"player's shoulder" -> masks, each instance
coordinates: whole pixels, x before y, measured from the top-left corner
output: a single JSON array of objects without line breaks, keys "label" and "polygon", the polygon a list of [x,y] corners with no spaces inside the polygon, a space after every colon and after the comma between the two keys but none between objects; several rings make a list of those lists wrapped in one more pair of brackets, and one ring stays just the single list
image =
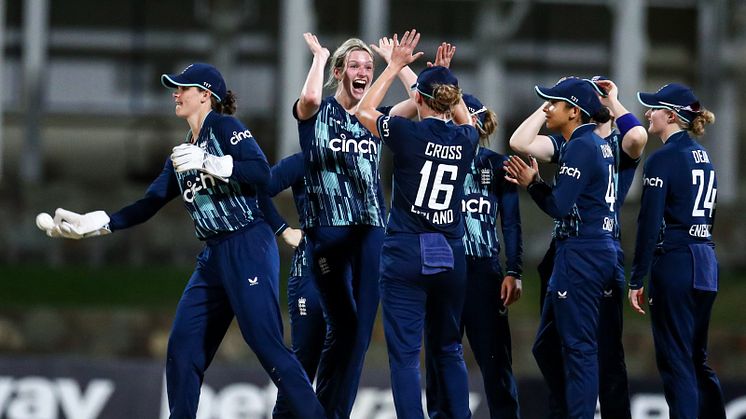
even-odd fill
[{"label": "player's shoulder", "polygon": [[220,129],[223,128],[240,127],[244,127],[241,121],[233,115],[219,114],[216,113],[215,117],[211,121],[212,126]]},{"label": "player's shoulder", "polygon": [[595,150],[598,146],[602,144],[606,144],[606,142],[598,136],[592,132],[589,132],[574,138],[567,142],[566,148],[568,156],[574,153],[585,151],[586,152]]},{"label": "player's shoulder", "polygon": [[488,165],[495,168],[502,167],[502,163],[507,159],[507,157],[486,147],[479,147],[477,155],[480,160],[486,163],[485,165]]}]

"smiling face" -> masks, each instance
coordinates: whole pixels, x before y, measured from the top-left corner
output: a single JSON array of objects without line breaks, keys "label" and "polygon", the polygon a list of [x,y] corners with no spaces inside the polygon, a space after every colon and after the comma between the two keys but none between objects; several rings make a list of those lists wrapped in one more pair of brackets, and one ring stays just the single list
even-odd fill
[{"label": "smiling face", "polygon": [[181,118],[185,119],[198,112],[207,105],[208,107],[211,106],[210,101],[210,94],[208,91],[192,86],[177,86],[172,95],[175,103],[175,114]]},{"label": "smiling face", "polygon": [[648,132],[653,135],[660,136],[665,132],[670,123],[674,122],[673,112],[666,109],[648,109],[645,114],[646,119],[649,121]]},{"label": "smiling face", "polygon": [[353,50],[347,54],[344,69],[335,69],[334,74],[339,83],[337,92],[346,95],[354,103],[359,102],[371,84],[373,76],[373,60],[370,54],[363,50]]},{"label": "smiling face", "polygon": [[566,124],[580,117],[579,113],[580,111],[577,107],[571,106],[566,102],[562,100],[551,100],[543,109],[546,120],[546,126],[549,130],[556,131],[561,131]]}]

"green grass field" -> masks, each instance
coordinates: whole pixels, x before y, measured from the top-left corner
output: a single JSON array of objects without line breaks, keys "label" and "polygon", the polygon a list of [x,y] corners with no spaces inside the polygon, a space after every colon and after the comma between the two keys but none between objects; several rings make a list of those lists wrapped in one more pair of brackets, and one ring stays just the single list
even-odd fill
[{"label": "green grass field", "polygon": [[[99,308],[110,307],[127,307],[151,309],[174,307],[191,273],[191,268],[162,266],[150,267],[110,266],[96,268],[86,267],[0,266],[0,306],[7,308],[20,308],[25,306],[74,307]],[[721,278],[720,290],[712,316],[713,328],[739,332],[746,329],[746,325],[741,322],[744,311],[743,299],[746,294],[746,274],[724,273]],[[537,279],[530,271],[523,280],[524,295],[521,301],[513,306],[511,312],[513,317],[538,316],[538,288]],[[627,317],[633,322],[648,321],[644,317],[633,315],[630,309]],[[281,287],[281,301],[285,300],[285,280]],[[286,278],[286,271],[282,271],[281,278]]]}]

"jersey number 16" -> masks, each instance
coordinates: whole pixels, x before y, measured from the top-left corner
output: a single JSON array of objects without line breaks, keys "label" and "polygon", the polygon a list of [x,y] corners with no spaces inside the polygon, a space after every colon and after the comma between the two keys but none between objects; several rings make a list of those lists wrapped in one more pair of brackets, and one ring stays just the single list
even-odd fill
[{"label": "jersey number 16", "polygon": [[[456,180],[458,175],[458,166],[446,164],[438,164],[436,170],[431,191],[430,191],[427,208],[434,210],[444,210],[449,208],[455,186],[451,184],[443,184],[445,174],[448,174],[451,181]],[[433,162],[428,160],[424,164],[420,171],[421,177],[415,201],[416,207],[422,207],[425,197],[431,174]],[[439,200],[440,196],[442,191],[445,195]]]}]

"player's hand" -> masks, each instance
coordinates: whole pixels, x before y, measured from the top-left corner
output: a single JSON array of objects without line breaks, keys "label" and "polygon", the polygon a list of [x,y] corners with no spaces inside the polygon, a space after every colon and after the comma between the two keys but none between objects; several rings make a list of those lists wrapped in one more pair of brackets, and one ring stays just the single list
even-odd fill
[{"label": "player's hand", "polygon": [[510,275],[504,277],[501,288],[501,299],[504,306],[508,306],[517,301],[521,298],[522,292],[522,281]]},{"label": "player's hand", "polygon": [[382,57],[387,64],[391,61],[391,56],[394,46],[393,39],[387,37],[383,37],[379,39],[378,45],[370,44],[370,46],[378,55]]},{"label": "player's hand", "polygon": [[423,55],[423,52],[414,52],[420,38],[420,33],[413,29],[403,34],[401,41],[398,40],[398,35],[394,33],[393,38],[394,47],[392,51],[390,64],[400,69],[410,64]]},{"label": "player's hand", "polygon": [[428,67],[437,66],[442,66],[448,68],[450,67],[450,64],[455,54],[456,48],[455,46],[449,43],[443,42],[438,48],[436,52],[436,57],[434,62],[428,62],[427,65]]},{"label": "player's hand", "polygon": [[531,163],[531,166],[525,163],[519,156],[512,155],[504,162],[503,166],[507,174],[504,178],[510,182],[521,186],[526,187],[535,181],[539,181],[538,163],[534,157],[530,155],[529,159]]},{"label": "player's hand", "polygon": [[195,145],[187,143],[183,143],[173,148],[171,158],[175,172],[181,172],[189,170],[198,170],[202,169],[206,153],[203,149]]},{"label": "player's hand", "polygon": [[303,231],[299,229],[288,227],[280,234],[285,243],[289,245],[290,247],[294,249],[298,247],[303,237]]},{"label": "player's hand", "polygon": [[640,314],[644,315],[645,313],[642,307],[643,307],[645,300],[644,291],[644,287],[636,290],[630,289],[628,292],[628,297],[631,305],[634,310]]},{"label": "player's hand", "polygon": [[228,155],[218,157],[208,153],[198,146],[188,143],[184,143],[173,148],[171,158],[175,172],[181,172],[189,170],[197,170],[205,172],[219,179],[224,182],[227,182],[233,171],[233,160],[232,156]]},{"label": "player's hand", "polygon": [[108,215],[103,211],[97,211],[81,214],[59,208],[55,211],[55,216],[53,219],[49,214],[43,213],[39,214],[36,219],[37,227],[43,231],[50,237],[57,238],[61,237],[71,239],[79,239],[105,235],[110,233],[109,224],[110,220]]},{"label": "player's hand", "polygon": [[598,80],[593,82],[600,88],[606,92],[606,96],[599,96],[600,101],[603,105],[607,107],[611,107],[613,103],[618,102],[618,89],[614,82],[610,80]]},{"label": "player's hand", "polygon": [[321,45],[317,37],[313,33],[308,32],[303,34],[304,39],[308,45],[309,49],[315,57],[319,57],[324,63],[329,58],[330,54],[329,50]]}]

